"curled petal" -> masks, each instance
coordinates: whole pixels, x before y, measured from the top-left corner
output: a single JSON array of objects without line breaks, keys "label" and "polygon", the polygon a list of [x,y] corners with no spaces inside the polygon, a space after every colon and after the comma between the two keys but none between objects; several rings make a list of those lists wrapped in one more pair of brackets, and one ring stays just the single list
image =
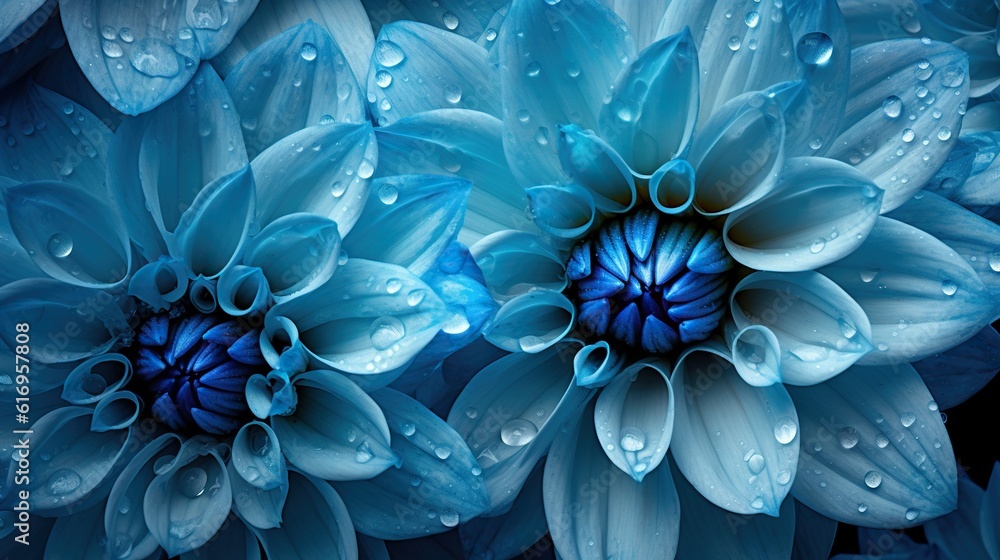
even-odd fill
[{"label": "curled petal", "polygon": [[259,233],[248,240],[243,260],[245,265],[260,268],[275,299],[283,300],[310,291],[323,284],[334,274],[340,254],[341,239],[336,222],[324,217],[311,214],[301,213],[278,218]]},{"label": "curled petal", "polygon": [[216,285],[201,275],[196,278],[191,283],[188,295],[190,301],[193,307],[202,313],[208,314],[214,312],[218,304]]},{"label": "curled petal", "polygon": [[783,382],[795,385],[808,385],[821,382],[840,373],[873,350],[871,324],[863,309],[846,292],[825,276],[814,272],[780,274],[760,272],[749,276],[737,284],[731,297],[730,308],[736,327],[741,330],[757,324],[766,327],[775,337],[781,351],[780,374]]},{"label": "curled petal", "polygon": [[800,414],[802,439],[799,475],[794,481],[793,493],[796,499],[825,516],[844,522],[871,527],[893,528],[914,526],[953,510],[956,503],[956,469],[951,445],[936,405],[914,369],[905,363],[896,366],[854,367],[821,385],[788,388]]},{"label": "curled petal", "polygon": [[672,385],[667,377],[670,371],[669,364],[663,361],[649,358],[635,363],[624,370],[602,391],[596,402],[594,421],[597,437],[609,459],[620,469],[639,483],[663,461],[673,432],[675,403]]},{"label": "curled petal", "polygon": [[184,295],[188,287],[188,272],[183,262],[176,259],[166,258],[160,258],[155,261],[148,263],[134,273],[129,283],[129,294],[141,300],[148,305],[155,311],[159,311],[167,309]]},{"label": "curled petal", "polygon": [[61,397],[72,404],[84,405],[97,402],[126,385],[132,377],[132,362],[123,355],[110,353],[94,357],[76,366],[66,379]]},{"label": "curled petal", "polygon": [[581,387],[592,389],[600,388],[611,382],[623,367],[624,357],[610,347],[606,341],[598,341],[579,350],[574,357],[573,362],[575,383]]},{"label": "curled petal", "polygon": [[237,434],[233,442],[232,449],[233,454],[231,464],[238,476],[254,487],[269,490],[287,484],[287,469],[281,453],[281,447],[277,436],[269,425],[254,421],[244,425]]},{"label": "curled petal", "polygon": [[557,237],[575,239],[582,237],[595,227],[598,218],[595,200],[589,191],[578,185],[569,184],[562,186],[543,185],[526,189],[535,225],[544,232]]},{"label": "curled petal", "polygon": [[637,200],[636,186],[631,171],[626,163],[618,153],[602,139],[592,132],[585,131],[576,125],[567,125],[560,129],[558,140],[558,150],[562,168],[572,181],[588,190],[600,211],[610,213],[624,213],[633,207]]},{"label": "curled petal", "polygon": [[240,265],[225,269],[218,279],[216,296],[219,307],[231,317],[238,317],[246,315],[261,314],[267,310],[271,303],[271,291],[266,276],[260,268]]},{"label": "curled petal", "polygon": [[796,410],[783,385],[777,384],[766,387],[752,387],[741,379],[722,347],[714,345],[691,348],[680,356],[671,380],[675,391],[682,394],[676,401],[676,423],[672,443],[675,460],[687,480],[707,499],[719,507],[738,514],[764,513],[776,517],[795,476],[799,451],[798,424]]},{"label": "curled petal", "polygon": [[752,324],[732,333],[730,345],[730,351],[733,357],[733,363],[741,377],[750,385],[758,387],[764,387],[782,382],[781,369],[781,348],[780,343],[772,330],[766,326],[757,324]]},{"label": "curled petal", "polygon": [[652,174],[649,183],[649,196],[656,208],[666,214],[679,214],[691,207],[695,198],[695,171],[687,161],[682,159],[674,159],[665,163]]},{"label": "curled petal", "polygon": [[516,297],[504,304],[497,313],[492,324],[484,330],[484,337],[498,347],[511,352],[521,352],[536,353],[547,348],[560,341],[575,325],[576,307],[562,294],[545,290],[537,290]]},{"label": "curled petal", "polygon": [[121,430],[129,427],[139,416],[141,409],[140,401],[136,395],[126,390],[109,395],[98,402],[94,410],[91,425],[91,431],[100,433],[115,430]]},{"label": "curled petal", "polygon": [[531,233],[507,230],[488,235],[472,246],[470,250],[484,276],[486,285],[494,299],[502,303],[536,288],[560,292],[568,285],[566,269],[563,258],[544,238]]}]

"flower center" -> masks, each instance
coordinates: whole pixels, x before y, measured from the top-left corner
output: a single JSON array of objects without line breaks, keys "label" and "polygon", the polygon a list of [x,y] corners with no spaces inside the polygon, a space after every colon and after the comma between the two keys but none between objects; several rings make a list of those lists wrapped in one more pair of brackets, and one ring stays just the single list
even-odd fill
[{"label": "flower center", "polygon": [[223,435],[236,430],[251,418],[245,395],[246,382],[253,374],[262,373],[267,369],[259,348],[259,332],[224,314],[216,313],[206,314],[195,311],[183,313],[161,313],[150,316],[140,325],[136,342],[131,346],[134,375],[131,384],[150,403],[153,417],[178,432]]},{"label": "flower center", "polygon": [[649,208],[642,208],[622,219],[609,220],[592,236],[575,247],[567,264],[567,275],[573,282],[567,293],[577,303],[579,326],[589,335],[615,340],[629,348],[660,354],[671,352],[684,344],[705,340],[714,332],[725,312],[725,302],[731,286],[734,262],[728,253],[718,230],[699,217],[679,217],[666,215]]}]

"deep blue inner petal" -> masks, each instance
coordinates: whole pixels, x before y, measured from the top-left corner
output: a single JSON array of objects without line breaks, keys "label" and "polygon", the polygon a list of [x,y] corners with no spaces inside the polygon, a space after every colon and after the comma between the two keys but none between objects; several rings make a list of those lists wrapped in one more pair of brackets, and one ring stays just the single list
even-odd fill
[{"label": "deep blue inner petal", "polygon": [[718,231],[700,218],[668,216],[649,208],[642,208],[622,219],[609,220],[589,239],[574,247],[567,268],[567,274],[573,282],[567,291],[577,304],[580,328],[593,337],[614,340],[627,347],[657,354],[670,353],[682,345],[707,339],[717,328],[726,308],[726,299],[731,288],[734,263],[722,245]]}]

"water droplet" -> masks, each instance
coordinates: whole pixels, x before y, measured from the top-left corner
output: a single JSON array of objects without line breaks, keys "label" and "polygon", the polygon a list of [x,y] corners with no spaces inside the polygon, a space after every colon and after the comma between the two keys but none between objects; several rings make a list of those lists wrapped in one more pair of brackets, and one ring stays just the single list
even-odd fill
[{"label": "water droplet", "polygon": [[71,253],[74,246],[72,238],[69,234],[61,232],[57,232],[50,237],[47,244],[47,250],[53,257],[60,258],[68,257]]},{"label": "water droplet", "polygon": [[470,407],[465,410],[465,415],[470,419],[475,419],[478,415],[478,411],[475,407]]},{"label": "water droplet", "polygon": [[408,437],[414,435],[416,431],[416,425],[408,422],[403,425],[402,430],[403,435]]},{"label": "water droplet", "polygon": [[946,141],[950,139],[952,135],[950,128],[942,126],[939,130],[937,134],[938,139],[942,141]]},{"label": "water droplet", "polygon": [[859,433],[854,427],[845,427],[839,432],[838,437],[841,446],[846,449],[851,449],[859,442]]},{"label": "water droplet", "polygon": [[908,143],[913,141],[915,137],[915,132],[909,128],[905,128],[902,132],[901,138],[904,142]]},{"label": "water droplet", "polygon": [[422,481],[419,477],[414,476],[410,478],[410,482],[411,486],[416,487],[420,485]]},{"label": "water droplet", "polygon": [[869,283],[875,279],[879,272],[879,269],[866,268],[862,268],[860,272],[860,276],[863,282]]},{"label": "water droplet", "polygon": [[513,447],[520,447],[525,445],[531,441],[537,434],[537,427],[530,421],[520,418],[516,418],[505,423],[501,429],[501,439],[507,445]]},{"label": "water droplet", "polygon": [[900,116],[903,108],[903,104],[901,99],[895,95],[891,95],[884,100],[883,105],[883,110],[886,115],[891,118],[896,118]]},{"label": "water droplet", "polygon": [[760,20],[760,16],[758,12],[754,11],[749,11],[745,16],[744,23],[750,28],[756,28]]},{"label": "water droplet", "polygon": [[622,431],[622,435],[620,440],[620,444],[623,450],[627,451],[636,452],[642,450],[645,446],[646,437],[643,431],[634,427],[625,427]]},{"label": "water droplet", "polygon": [[900,417],[900,421],[903,426],[909,428],[915,421],[915,415],[911,412],[904,412]]},{"label": "water droplet", "polygon": [[185,470],[177,481],[177,488],[183,495],[189,498],[196,498],[204,493],[208,479],[208,475],[204,469],[197,467],[192,467]]},{"label": "water droplet", "polygon": [[937,401],[931,400],[928,404],[928,409],[931,411],[937,411],[939,408]]},{"label": "water droplet", "polygon": [[307,42],[302,45],[300,52],[300,55],[304,60],[309,61],[314,61],[317,57],[318,51],[315,45]]},{"label": "water droplet", "polygon": [[781,469],[776,475],[776,481],[781,485],[786,485],[790,482],[791,478],[791,472],[786,469]]},{"label": "water droplet", "polygon": [[748,462],[748,467],[751,473],[756,474],[760,473],[764,469],[765,461],[762,455],[758,454],[754,454],[749,458]]},{"label": "water droplet", "polygon": [[490,28],[486,30],[485,34],[485,38],[486,40],[491,42],[495,40],[497,36],[497,33],[495,29]]},{"label": "water droplet", "polygon": [[356,452],[355,459],[357,463],[363,464],[369,462],[373,457],[370,446],[367,440],[356,448]]},{"label": "water droplet", "polygon": [[101,36],[105,39],[109,40],[113,40],[117,38],[117,34],[114,28],[108,25],[101,26]]},{"label": "water droplet", "polygon": [[378,317],[371,325],[370,330],[370,338],[373,346],[378,350],[385,350],[390,348],[395,344],[402,340],[405,335],[405,328],[402,322],[397,318],[390,316]]},{"label": "water droplet", "polygon": [[940,80],[942,85],[949,88],[953,88],[961,86],[964,81],[964,76],[965,72],[959,66],[951,65],[944,68],[940,73]]},{"label": "water droplet", "polygon": [[456,104],[460,102],[462,98],[462,89],[452,84],[444,88],[446,89],[444,91],[446,101],[451,104]]},{"label": "water droplet", "polygon": [[844,337],[849,339],[854,337],[857,333],[857,329],[855,326],[844,319],[839,319],[838,322],[841,332]]},{"label": "water droplet", "polygon": [[386,205],[392,205],[398,198],[399,192],[397,187],[391,183],[383,183],[378,190],[378,197],[381,202]]},{"label": "water droplet", "polygon": [[480,476],[482,473],[482,469],[477,465],[472,467],[471,472],[474,476]]},{"label": "water droplet", "polygon": [[824,33],[820,32],[814,32],[804,35],[798,42],[796,48],[797,55],[801,61],[807,64],[818,65],[828,62],[832,56],[834,44],[830,37]]},{"label": "water droplet", "polygon": [[176,54],[169,45],[161,40],[147,37],[141,40],[130,55],[130,62],[136,70],[148,76],[169,78],[177,75],[180,70],[180,65]]},{"label": "water droplet", "polygon": [[867,511],[868,507],[865,503],[859,503],[857,507],[857,509],[859,513],[863,513]]},{"label": "water droplet", "polygon": [[751,503],[750,505],[755,509],[762,509],[764,504],[763,499],[760,497],[756,497]]},{"label": "water droplet", "polygon": [[729,38],[728,43],[727,43],[730,50],[734,51],[738,51],[741,46],[741,37],[734,35]]},{"label": "water droplet", "polygon": [[457,17],[451,12],[445,12],[442,16],[442,21],[447,29],[453,31],[459,26],[459,21]]},{"label": "water droplet", "polygon": [[880,433],[876,435],[875,442],[877,446],[881,449],[883,449],[888,446],[889,442],[888,438],[884,434]]},{"label": "water droplet", "polygon": [[420,289],[416,289],[411,291],[407,294],[407,304],[411,306],[415,306],[420,304],[423,300],[425,296],[424,290]]},{"label": "water droplet", "polygon": [[826,245],[826,241],[823,239],[817,239],[810,245],[810,251],[815,254],[820,253],[824,249]]},{"label": "water droplet", "polygon": [[182,40],[189,40],[193,37],[193,33],[191,29],[185,27],[178,30],[178,38]]},{"label": "water droplet", "polygon": [[381,88],[387,88],[392,82],[392,76],[389,72],[384,70],[381,70],[375,73],[375,80],[376,84]]},{"label": "water droplet", "polygon": [[821,138],[817,137],[809,141],[809,145],[811,149],[815,150],[819,150],[823,146],[823,142]]},{"label": "water droplet", "polygon": [[435,449],[435,454],[438,458],[442,460],[446,460],[451,454],[451,448],[446,446],[440,446]]},{"label": "water droplet", "polygon": [[539,62],[532,62],[526,66],[525,71],[528,77],[537,77],[540,73],[541,68]]},{"label": "water droplet", "polygon": [[912,521],[916,519],[919,515],[919,510],[912,508],[908,508],[905,513],[905,517],[908,521]]},{"label": "water droplet", "polygon": [[402,287],[402,281],[397,278],[391,278],[386,281],[386,290],[388,294],[395,294],[399,292]]},{"label": "water droplet", "polygon": [[374,173],[374,166],[369,159],[365,158],[361,162],[358,167],[358,177],[362,179],[367,179],[371,177]]},{"label": "water droplet", "polygon": [[454,527],[458,525],[459,521],[459,514],[453,510],[444,510],[440,515],[440,520],[443,525],[447,527]]},{"label": "water droplet", "polygon": [[123,497],[119,505],[118,510],[120,514],[126,514],[130,511],[131,503],[127,496]]},{"label": "water droplet", "polygon": [[405,57],[404,53],[400,47],[391,41],[380,41],[375,45],[374,56],[377,63],[385,67],[395,67],[404,61]]},{"label": "water droplet", "polygon": [[957,284],[955,282],[948,280],[942,282],[941,287],[943,293],[948,296],[953,296],[957,292],[958,288]]},{"label": "water droplet", "polygon": [[793,441],[797,433],[797,425],[794,419],[789,416],[785,416],[778,420],[774,428],[774,436],[779,443],[786,445]]},{"label": "water droplet", "polygon": [[154,462],[153,469],[156,474],[164,474],[169,468],[171,463],[175,457],[171,455],[165,455],[160,457]]},{"label": "water droplet", "polygon": [[64,495],[74,491],[79,487],[82,482],[82,478],[74,470],[64,468],[58,470],[49,477],[48,482],[48,486],[49,492],[53,495]]}]

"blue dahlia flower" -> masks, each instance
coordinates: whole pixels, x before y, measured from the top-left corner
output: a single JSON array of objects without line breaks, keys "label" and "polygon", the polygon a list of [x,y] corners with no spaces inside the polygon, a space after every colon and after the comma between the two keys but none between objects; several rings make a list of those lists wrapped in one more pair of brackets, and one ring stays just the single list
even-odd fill
[{"label": "blue dahlia flower", "polygon": [[[874,528],[909,528],[954,511],[958,502],[958,470],[940,410],[962,402],[995,376],[1000,274],[1000,229],[995,222],[996,186],[989,171],[998,152],[988,108],[980,110],[968,135],[962,125],[981,69],[953,38],[907,31],[906,39],[865,40],[865,3],[805,2],[600,2],[589,0],[514,0],[499,25],[464,39],[429,20],[382,25],[368,76],[368,99],[383,157],[375,174],[450,173],[473,181],[462,241],[467,242],[500,309],[481,339],[446,360],[443,371],[461,390],[447,417],[479,460],[490,499],[490,511],[459,529],[467,556],[510,558],[549,532],[560,558],[730,557],[786,558],[807,541],[827,554],[838,521]],[[939,20],[974,7],[931,2],[920,5]],[[993,28],[996,6],[983,7]]]},{"label": "blue dahlia flower", "polygon": [[[88,81],[115,109],[87,97],[99,111],[119,112],[115,131],[82,104],[38,84],[44,71],[16,80],[0,92],[0,184],[4,196],[0,237],[5,257],[0,300],[4,325],[0,350],[5,364],[26,366],[0,374],[0,398],[11,411],[24,402],[24,416],[2,415],[0,515],[4,555],[55,558],[260,558],[349,558],[386,553],[381,538],[402,539],[443,532],[482,513],[490,506],[478,463],[462,438],[441,418],[406,393],[440,369],[442,360],[480,333],[497,308],[467,248],[457,240],[471,186],[465,179],[422,173],[373,178],[381,154],[351,64],[365,72],[364,31],[343,50],[329,31],[349,24],[349,11],[319,3],[273,3],[266,14],[249,18],[256,1],[153,6],[128,2],[60,2],[61,27]],[[374,41],[363,10],[356,15]]]}]

